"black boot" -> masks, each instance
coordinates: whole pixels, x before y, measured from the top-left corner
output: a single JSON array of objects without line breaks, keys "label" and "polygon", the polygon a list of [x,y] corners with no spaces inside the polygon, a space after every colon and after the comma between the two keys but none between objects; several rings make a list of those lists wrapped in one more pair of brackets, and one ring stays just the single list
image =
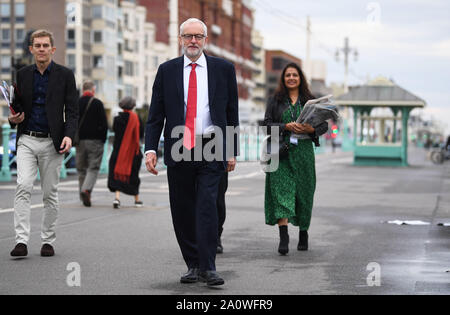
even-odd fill
[{"label": "black boot", "polygon": [[289,251],[289,243],[288,226],[279,226],[280,237],[280,241],[278,251],[281,255],[286,255]]},{"label": "black boot", "polygon": [[299,241],[297,249],[300,251],[307,251],[308,249],[308,232],[306,231],[300,231],[299,234]]}]

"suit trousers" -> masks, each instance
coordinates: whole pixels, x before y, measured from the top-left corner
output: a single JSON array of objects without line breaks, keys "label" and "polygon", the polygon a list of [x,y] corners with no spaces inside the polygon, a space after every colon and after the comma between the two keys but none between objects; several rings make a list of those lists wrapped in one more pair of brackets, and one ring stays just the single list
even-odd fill
[{"label": "suit trousers", "polygon": [[14,203],[14,220],[16,236],[16,243],[28,244],[31,230],[30,223],[31,201],[31,194],[33,189],[33,185],[39,169],[43,197],[44,208],[41,231],[41,239],[43,244],[53,244],[56,238],[55,228],[59,210],[57,188],[59,182],[63,156],[56,152],[53,142],[51,138],[39,138],[26,135],[21,135],[18,141],[17,150],[17,185]]},{"label": "suit trousers", "polygon": [[79,192],[86,191],[92,192],[97,179],[101,164],[103,155],[104,148],[104,144],[101,140],[91,139],[80,140],[80,141],[76,148],[77,152],[76,157],[76,165],[77,171],[79,178]]},{"label": "suit trousers", "polygon": [[167,168],[170,202],[173,223],[177,240],[181,250],[184,259],[188,268],[198,268],[202,271],[216,271],[215,261],[218,237],[218,223],[217,200],[219,184],[225,170],[223,162],[215,162],[198,161],[196,162],[180,162],[173,166]]},{"label": "suit trousers", "polygon": [[221,238],[223,231],[223,227],[225,222],[226,216],[226,207],[225,196],[228,186],[228,172],[225,172],[222,177],[219,185],[218,192],[217,204],[218,214],[218,235],[219,239]]}]

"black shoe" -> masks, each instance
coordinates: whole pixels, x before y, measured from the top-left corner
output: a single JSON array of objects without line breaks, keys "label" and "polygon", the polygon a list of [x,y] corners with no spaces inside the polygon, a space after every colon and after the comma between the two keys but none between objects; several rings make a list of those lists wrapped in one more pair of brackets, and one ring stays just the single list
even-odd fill
[{"label": "black shoe", "polygon": [[220,277],[216,271],[206,271],[204,272],[200,272],[199,275],[199,280],[203,282],[206,282],[207,286],[217,286],[222,285],[225,283],[223,279]]},{"label": "black shoe", "polygon": [[188,272],[181,277],[180,282],[183,283],[194,283],[198,282],[199,278],[199,269],[197,268],[189,268]]},{"label": "black shoe", "polygon": [[142,208],[143,206],[143,202],[141,201],[135,201],[135,207],[138,208]]},{"label": "black shoe", "polygon": [[306,231],[300,231],[299,234],[299,241],[297,249],[300,251],[307,251],[308,249],[308,232]]},{"label": "black shoe", "polygon": [[49,244],[43,244],[43,245],[41,249],[41,256],[44,257],[51,257],[55,255],[54,248]]},{"label": "black shoe", "polygon": [[216,252],[218,254],[222,254],[223,252],[223,247],[221,242],[221,238],[220,240],[219,238],[217,247]]},{"label": "black shoe", "polygon": [[115,199],[113,203],[113,208],[115,209],[119,209],[120,207],[120,201],[121,200]]},{"label": "black shoe", "polygon": [[28,245],[21,243],[17,243],[19,244],[16,244],[15,248],[11,251],[10,255],[13,257],[24,257],[28,255],[27,246]]},{"label": "black shoe", "polygon": [[81,192],[81,196],[82,200],[84,206],[89,207],[91,207],[91,195],[89,191],[87,190],[85,190]]},{"label": "black shoe", "polygon": [[279,226],[280,237],[280,241],[278,251],[281,255],[286,255],[289,251],[289,243],[288,226]]}]

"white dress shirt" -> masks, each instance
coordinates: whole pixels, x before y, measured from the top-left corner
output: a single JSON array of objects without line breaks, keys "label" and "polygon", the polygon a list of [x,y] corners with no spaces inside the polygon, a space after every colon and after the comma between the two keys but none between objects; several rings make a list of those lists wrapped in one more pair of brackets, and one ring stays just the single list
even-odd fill
[{"label": "white dress shirt", "polygon": [[[208,74],[206,57],[203,53],[200,58],[195,62],[197,65],[196,69],[197,85],[197,102],[196,135],[205,135],[213,132],[214,130],[210,114],[208,84]],[[183,77],[184,83],[184,100],[185,118],[186,116],[188,95],[190,74],[192,69],[192,61],[188,57],[184,56],[184,73]]]}]

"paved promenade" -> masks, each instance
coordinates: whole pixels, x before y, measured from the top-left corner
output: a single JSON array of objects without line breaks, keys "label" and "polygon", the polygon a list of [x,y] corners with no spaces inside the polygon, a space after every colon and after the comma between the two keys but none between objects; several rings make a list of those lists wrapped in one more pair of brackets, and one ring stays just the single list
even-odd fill
[{"label": "paved promenade", "polygon": [[[227,196],[227,219],[223,236],[224,254],[217,257],[217,268],[227,283],[219,289],[209,289],[204,284],[184,285],[179,283],[179,276],[186,271],[174,234],[169,210],[166,173],[163,169],[158,178],[142,172],[141,194],[145,207],[140,209],[133,208],[133,197],[122,196],[122,209],[112,209],[113,194],[106,189],[106,178],[100,178],[93,194],[93,207],[86,208],[79,202],[77,192],[77,177],[71,176],[60,184],[61,211],[57,233],[56,256],[51,258],[40,258],[40,225],[42,210],[42,199],[38,181],[32,200],[32,237],[27,258],[15,260],[8,255],[14,245],[13,214],[14,183],[0,183],[0,294],[251,294],[255,295],[280,294],[450,294],[450,228],[437,224],[450,222],[450,164],[436,166],[426,160],[426,152],[421,149],[410,149],[410,168],[353,167],[350,153],[326,153],[317,156],[317,189],[310,233],[310,252],[297,252],[298,229],[289,226],[291,239],[289,255],[284,257],[277,254],[278,228],[264,225],[264,175],[256,162],[241,162],[230,176],[229,189]],[[74,265],[80,267],[81,287],[70,287],[67,282]],[[398,225],[385,223],[394,220],[418,220],[429,225]]]}]

